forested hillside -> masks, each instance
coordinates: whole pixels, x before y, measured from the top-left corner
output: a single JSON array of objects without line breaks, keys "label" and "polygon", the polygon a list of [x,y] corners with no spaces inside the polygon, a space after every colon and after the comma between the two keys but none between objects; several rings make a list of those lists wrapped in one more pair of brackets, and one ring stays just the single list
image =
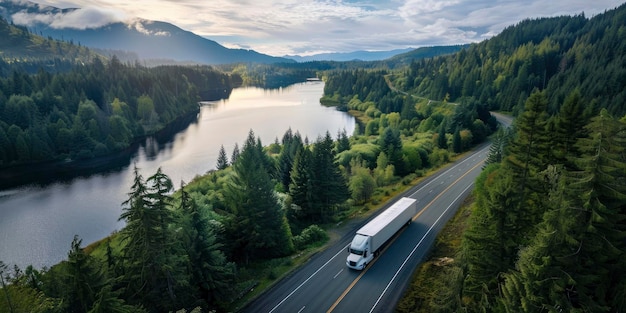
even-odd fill
[{"label": "forested hillside", "polygon": [[72,43],[52,40],[30,33],[26,28],[11,24],[0,16],[0,76],[4,77],[11,74],[11,72],[16,70],[31,73],[36,73],[41,67],[50,72],[62,72],[71,69],[74,64],[79,63],[87,63],[96,58],[101,57],[87,48]]},{"label": "forested hillside", "polygon": [[9,77],[0,78],[0,165],[5,165],[62,159],[80,159],[103,155],[126,148],[138,138],[154,133],[180,117],[197,111],[201,93],[207,94],[213,90],[232,90],[231,76],[207,67],[181,67],[167,66],[152,68],[124,65],[114,58],[105,64],[96,58],[91,64],[75,65],[72,70],[64,73],[51,73],[41,70],[36,74],[30,75],[24,72],[13,71]]},{"label": "forested hillside", "polygon": [[[325,229],[356,216],[372,214],[372,210],[407,188],[428,171],[443,165],[486,138],[495,129],[495,122],[489,113],[475,102],[461,105],[417,99],[391,90],[385,80],[385,71],[327,71],[326,97],[348,109],[363,123],[350,139],[345,132],[339,132],[335,139],[329,133],[312,141],[287,129],[282,139],[264,147],[252,130],[241,149],[236,145],[231,153],[220,149],[217,170],[198,177],[174,193],[174,183],[160,170],[146,178],[138,168],[120,219],[127,225],[121,232],[82,250],[80,238],[75,239],[68,254],[68,259],[50,269],[11,269],[0,263],[0,275],[5,275],[10,285],[2,289],[9,297],[0,297],[0,311],[11,307],[38,312],[163,312],[198,308],[202,310],[235,311],[248,299],[296,266],[306,261],[329,237]],[[186,92],[181,99],[191,99],[199,69],[186,69],[184,77],[179,67],[147,68],[124,66],[114,59],[107,64],[96,64],[65,74],[52,76],[51,84],[58,80],[73,78],[71,85],[86,91],[100,91],[88,83],[95,66],[104,66],[101,86],[131,78],[153,78],[132,80],[131,86],[146,84],[147,92],[125,89],[126,84],[116,84],[78,102],[72,128],[91,135],[89,125],[98,125],[98,116],[109,109],[113,118],[120,119],[126,115],[139,117],[137,127],[144,129],[168,112],[168,107],[157,110],[152,85],[178,77],[177,83],[161,90]],[[138,97],[135,106],[115,97],[112,103],[99,100],[124,95],[127,91]],[[279,68],[278,73],[306,73],[307,69]],[[19,79],[4,80],[22,83],[32,76],[16,74]],[[30,88],[32,84],[17,84],[22,88]],[[68,87],[68,97],[77,91]],[[19,124],[30,130],[32,123]],[[59,99],[67,97],[59,88]],[[45,72],[31,77],[47,76]],[[154,108],[141,102],[153,103]]]},{"label": "forested hillside", "polygon": [[[15,308],[37,312],[160,312],[190,309],[233,311],[248,297],[277,279],[327,240],[324,228],[362,214],[413,184],[419,177],[487,139],[497,126],[489,110],[513,111],[517,118],[511,130],[497,130],[485,169],[477,181],[473,204],[455,261],[443,268],[430,296],[418,295],[397,309],[403,312],[621,312],[626,310],[626,152],[624,40],[626,5],[589,19],[581,16],[528,20],[506,29],[502,34],[452,55],[417,61],[403,69],[354,69],[355,64],[316,63],[318,73],[326,82],[322,102],[350,112],[360,120],[354,136],[327,134],[312,141],[288,130],[281,139],[264,147],[252,130],[241,150],[236,146],[230,155],[221,148],[216,170],[174,190],[174,183],[160,170],[145,178],[138,168],[120,219],[128,226],[117,234],[84,250],[78,237],[72,244],[66,261],[50,269],[12,269],[0,263],[0,273],[10,284],[3,287],[0,309]],[[200,88],[218,81],[228,88],[233,78],[208,68],[159,67],[152,69],[122,64],[114,59],[77,67],[74,71],[55,75],[42,71],[35,75],[16,72],[0,80],[1,100],[0,147],[13,147],[13,152],[2,151],[10,162],[29,161],[41,156],[79,158],[122,147],[136,136],[145,134],[194,109]],[[242,78],[249,82],[262,81],[271,68],[258,67],[256,72]],[[295,67],[278,70],[288,76],[309,75],[311,69]],[[44,149],[31,150],[31,141]],[[248,73],[244,67],[230,70]]]},{"label": "forested hillside", "polygon": [[155,133],[174,121],[198,110],[198,100],[218,99],[228,95],[233,86],[241,84],[241,78],[237,75],[229,75],[209,67],[199,67],[166,66],[149,68],[138,65],[123,64],[115,57],[107,59],[79,45],[42,38],[0,18],[0,167],[54,160],[75,160],[104,155],[124,149],[143,136]]},{"label": "forested hillside", "polygon": [[411,291],[398,308],[398,312],[623,312],[626,308],[626,118],[626,45],[626,4],[616,9],[589,19],[582,16],[528,20],[508,28],[500,35],[452,56],[414,63],[407,71],[394,78],[408,90],[432,97],[454,99],[462,102],[477,100],[491,109],[510,110],[518,115],[511,130],[500,129],[495,136],[486,167],[476,182],[475,200],[459,247],[452,263],[442,268],[430,267],[430,275],[421,270],[418,278],[439,282],[432,292],[423,287],[419,293]]},{"label": "forested hillside", "polygon": [[508,27],[492,39],[476,44],[453,55],[416,61],[398,79],[396,85],[407,91],[433,99],[448,99],[455,101],[470,97],[478,100],[490,109],[518,112],[522,111],[525,102],[535,88],[546,91],[549,113],[556,114],[567,95],[577,87],[586,103],[594,103],[600,108],[607,108],[609,113],[619,116],[626,114],[626,66],[626,4],[589,19],[583,15],[525,20],[514,26]]}]

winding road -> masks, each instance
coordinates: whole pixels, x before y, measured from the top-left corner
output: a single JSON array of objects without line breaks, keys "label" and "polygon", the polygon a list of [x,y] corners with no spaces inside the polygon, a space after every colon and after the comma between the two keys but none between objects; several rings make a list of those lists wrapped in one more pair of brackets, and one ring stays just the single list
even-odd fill
[{"label": "winding road", "polygon": [[[410,279],[414,270],[426,257],[437,235],[446,223],[455,213],[463,201],[469,194],[487,156],[489,145],[483,144],[467,154],[461,159],[442,169],[398,197],[406,196],[416,199],[419,213],[413,218],[413,222],[399,232],[386,246],[384,251],[362,271],[351,270],[346,265],[347,249],[357,229],[373,218],[376,214],[349,230],[333,245],[324,251],[317,254],[305,265],[284,279],[244,308],[241,312],[288,312],[292,313],[313,312],[393,312],[395,307]],[[510,125],[512,119],[498,114],[493,114],[506,126]],[[393,198],[384,208],[395,202]]]}]

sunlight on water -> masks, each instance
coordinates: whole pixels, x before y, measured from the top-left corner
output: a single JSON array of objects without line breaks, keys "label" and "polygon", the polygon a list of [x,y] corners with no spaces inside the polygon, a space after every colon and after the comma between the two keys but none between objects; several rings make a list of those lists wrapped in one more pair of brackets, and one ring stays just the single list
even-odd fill
[{"label": "sunlight on water", "polygon": [[160,167],[171,178],[177,188],[182,180],[189,182],[195,177],[215,168],[219,148],[223,144],[229,157],[236,142],[241,147],[251,128],[266,146],[280,138],[288,128],[298,132],[312,142],[327,131],[335,138],[338,131],[345,129],[350,136],[355,126],[354,118],[343,112],[321,106],[319,102],[324,87],[323,83],[302,83],[279,89],[239,88],[233,90],[229,99],[204,103],[196,121],[164,143],[150,137],[124,167],[99,174],[55,182],[42,187],[30,186],[0,191],[0,260],[7,264],[16,264],[22,268],[30,264],[38,268],[55,264],[67,256],[73,236],[77,233],[86,244],[96,241],[123,227],[123,223],[118,221],[121,210],[121,203],[125,200],[132,181],[133,163],[137,166],[145,178],[153,173]]}]

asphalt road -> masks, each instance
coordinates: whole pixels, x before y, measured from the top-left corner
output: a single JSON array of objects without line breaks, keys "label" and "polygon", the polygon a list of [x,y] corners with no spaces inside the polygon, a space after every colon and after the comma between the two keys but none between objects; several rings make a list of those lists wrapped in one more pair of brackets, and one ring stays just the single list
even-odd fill
[{"label": "asphalt road", "polygon": [[[411,224],[401,230],[385,247],[383,252],[362,271],[351,270],[346,265],[347,249],[357,229],[369,221],[373,216],[352,228],[331,247],[315,255],[306,265],[278,283],[242,310],[242,312],[369,312],[392,312],[410,278],[413,271],[424,259],[439,232],[460,206],[462,202],[471,192],[475,179],[479,174],[488,152],[488,144],[479,147],[461,159],[441,170],[402,195],[417,199],[418,213]],[[391,200],[384,208],[395,202]]]}]

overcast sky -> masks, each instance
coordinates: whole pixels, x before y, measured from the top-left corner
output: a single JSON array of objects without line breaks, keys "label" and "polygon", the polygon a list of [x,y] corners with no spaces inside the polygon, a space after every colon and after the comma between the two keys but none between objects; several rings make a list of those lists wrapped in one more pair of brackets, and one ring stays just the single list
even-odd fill
[{"label": "overcast sky", "polygon": [[51,0],[39,1],[35,2],[60,8],[80,8],[84,9],[66,16],[49,17],[49,21],[60,27],[95,27],[114,21],[124,21],[135,17],[169,22],[179,27],[216,41],[227,47],[253,49],[259,52],[277,56],[289,54],[307,55],[326,52],[349,52],[359,50],[377,51],[411,47],[458,44],[482,41],[498,33],[504,28],[527,18],[581,14],[590,17],[621,5],[624,0],[394,0],[387,1],[373,0],[111,0]]}]

